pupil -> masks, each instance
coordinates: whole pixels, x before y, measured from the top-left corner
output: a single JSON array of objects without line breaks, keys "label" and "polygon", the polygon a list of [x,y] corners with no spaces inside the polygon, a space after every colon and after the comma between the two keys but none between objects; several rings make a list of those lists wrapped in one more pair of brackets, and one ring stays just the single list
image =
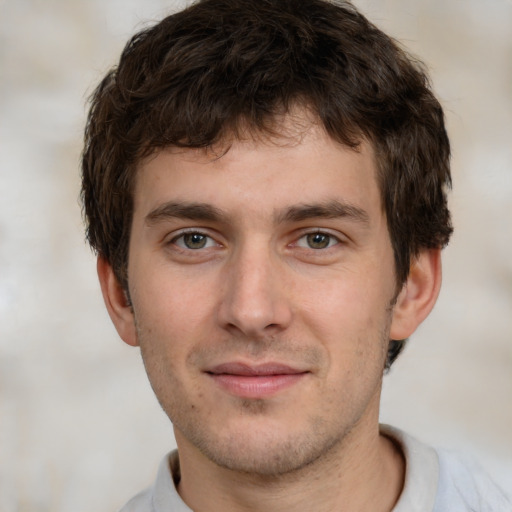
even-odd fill
[{"label": "pupil", "polygon": [[192,234],[188,234],[184,236],[184,240],[185,244],[188,248],[195,249],[203,248],[206,244],[206,236],[200,234],[194,233]]},{"label": "pupil", "polygon": [[318,249],[326,248],[328,246],[329,242],[330,239],[328,235],[317,233],[313,234],[308,235],[308,244],[311,248]]}]

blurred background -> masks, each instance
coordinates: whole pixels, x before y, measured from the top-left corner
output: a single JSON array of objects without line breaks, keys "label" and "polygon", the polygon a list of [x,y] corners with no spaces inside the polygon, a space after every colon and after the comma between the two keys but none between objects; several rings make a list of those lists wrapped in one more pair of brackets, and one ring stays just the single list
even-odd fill
[{"label": "blurred background", "polygon": [[[157,0],[0,0],[0,511],[5,512],[81,512],[117,510],[126,500],[151,482],[160,459],[174,444],[171,427],[149,388],[138,352],[120,342],[105,312],[96,279],[94,258],[85,244],[79,205],[79,157],[88,95],[119,54],[129,35],[182,6],[186,2]],[[391,423],[436,446],[456,448],[474,456],[506,491],[512,495],[512,6],[511,0],[355,0],[355,4],[375,23],[390,33],[426,62],[446,112],[453,148],[454,189],[451,199],[456,232],[444,255],[444,285],[438,305],[429,319],[423,324],[385,380],[381,421]]]}]

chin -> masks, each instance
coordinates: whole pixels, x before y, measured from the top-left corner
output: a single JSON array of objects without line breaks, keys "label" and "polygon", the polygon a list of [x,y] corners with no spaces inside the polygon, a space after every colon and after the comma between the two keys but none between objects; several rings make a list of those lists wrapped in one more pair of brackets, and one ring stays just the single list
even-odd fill
[{"label": "chin", "polygon": [[345,435],[338,431],[334,434],[326,429],[323,420],[319,419],[311,420],[306,428],[301,431],[279,426],[265,425],[255,425],[254,419],[243,428],[239,427],[231,431],[225,430],[222,435],[202,432],[195,428],[193,432],[187,432],[186,438],[208,459],[218,466],[235,472],[248,474],[260,477],[272,477],[288,475],[299,472],[311,465],[318,459],[323,458],[338,445]]}]

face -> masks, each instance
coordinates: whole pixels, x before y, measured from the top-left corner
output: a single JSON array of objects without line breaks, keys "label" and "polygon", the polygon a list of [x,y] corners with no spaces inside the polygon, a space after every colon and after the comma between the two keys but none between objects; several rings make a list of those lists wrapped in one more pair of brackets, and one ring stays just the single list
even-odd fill
[{"label": "face", "polygon": [[140,344],[147,373],[159,401],[173,423],[180,450],[195,450],[222,467],[260,474],[279,474],[301,468],[341,445],[348,434],[376,428],[381,381],[393,317],[392,303],[396,286],[393,255],[376,179],[376,168],[371,148],[364,143],[359,152],[342,147],[313,125],[298,140],[236,141],[222,157],[203,150],[163,150],[140,166],[136,183],[128,271],[134,335],[124,334],[125,341]]}]

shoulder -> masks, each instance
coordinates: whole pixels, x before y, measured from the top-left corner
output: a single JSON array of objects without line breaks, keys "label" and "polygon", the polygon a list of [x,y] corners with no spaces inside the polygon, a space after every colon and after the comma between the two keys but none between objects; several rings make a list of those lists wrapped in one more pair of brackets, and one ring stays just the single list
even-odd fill
[{"label": "shoulder", "polygon": [[176,484],[180,478],[179,460],[177,451],[174,451],[166,455],[160,464],[154,484],[148,489],[138,494],[129,501],[119,512],[192,512],[181,499],[176,489]]},{"label": "shoulder", "polygon": [[445,512],[449,511],[466,512],[512,512],[512,504],[505,495],[474,460],[451,451],[435,449],[427,445],[398,429],[383,425],[380,432],[394,441],[401,449],[406,462],[406,472],[404,486],[401,497],[392,512]]},{"label": "shoulder", "polygon": [[439,481],[435,512],[446,510],[447,505],[453,507],[457,506],[459,510],[463,510],[483,512],[512,512],[512,504],[504,494],[475,460],[457,453],[445,450],[438,450],[439,464]]},{"label": "shoulder", "polygon": [[119,512],[153,512],[153,508],[151,503],[152,499],[151,497],[152,493],[152,489],[146,489],[132,498],[132,499],[121,508]]}]

